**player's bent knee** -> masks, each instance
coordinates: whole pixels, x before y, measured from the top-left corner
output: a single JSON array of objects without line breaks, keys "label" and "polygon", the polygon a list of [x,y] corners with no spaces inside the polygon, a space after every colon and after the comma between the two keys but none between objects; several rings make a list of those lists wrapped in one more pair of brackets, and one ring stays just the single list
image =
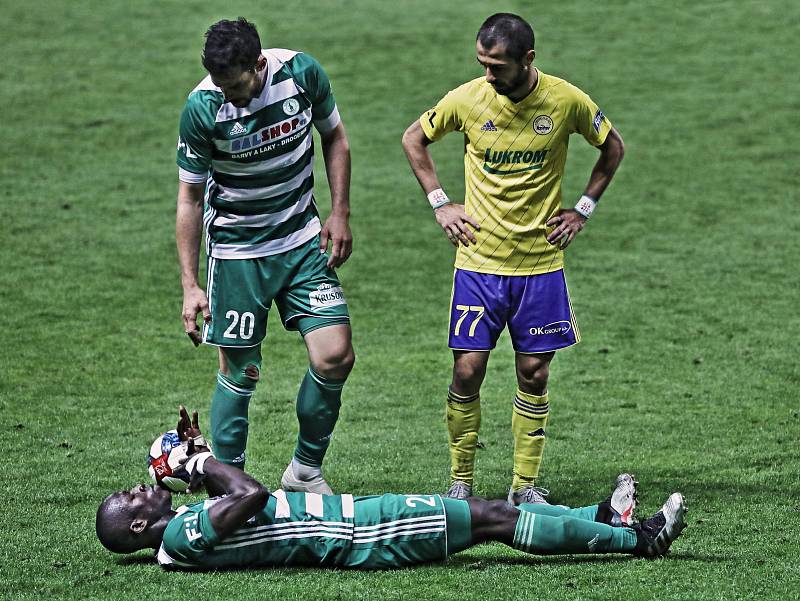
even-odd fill
[{"label": "player's bent knee", "polygon": [[345,379],[351,371],[355,363],[355,353],[351,345],[343,345],[342,347],[329,352],[322,356],[314,357],[311,362],[311,368],[319,375],[327,378],[338,379]]}]

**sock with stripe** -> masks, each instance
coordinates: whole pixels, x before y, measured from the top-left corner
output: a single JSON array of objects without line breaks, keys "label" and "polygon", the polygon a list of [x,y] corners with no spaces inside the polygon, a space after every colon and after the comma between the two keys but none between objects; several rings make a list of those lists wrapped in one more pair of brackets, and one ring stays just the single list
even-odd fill
[{"label": "sock with stripe", "polygon": [[479,393],[467,396],[457,394],[450,388],[448,392],[446,413],[451,464],[451,481],[458,480],[463,481],[471,486],[473,484],[475,455],[478,441],[478,436],[481,420],[480,398]]},{"label": "sock with stripe", "polygon": [[248,409],[250,400],[255,389],[255,382],[250,389],[242,386],[220,372],[217,376],[217,384],[211,403],[210,420],[211,436],[214,455],[219,461],[244,469],[245,461],[245,454],[248,432]]},{"label": "sock with stripe", "polygon": [[345,380],[324,378],[309,368],[302,382],[298,393],[296,410],[299,423],[299,432],[294,457],[297,463],[314,468],[320,468],[330,443],[331,437],[339,415],[342,391]]},{"label": "sock with stripe", "polygon": [[539,554],[619,553],[631,552],[636,547],[637,533],[632,528],[618,528],[597,522],[566,516],[557,517],[525,511],[521,511],[516,525],[512,547],[528,553]]},{"label": "sock with stripe", "polygon": [[541,515],[545,515],[553,517],[567,516],[581,519],[591,521],[597,520],[599,505],[594,505],[585,507],[571,508],[561,505],[537,504],[526,504],[528,503],[517,506],[520,511],[525,511]]},{"label": "sock with stripe", "polygon": [[525,393],[517,388],[512,415],[512,430],[514,438],[514,462],[512,488],[517,491],[525,486],[534,484],[539,472],[545,441],[545,430],[549,413],[548,393],[541,396]]},{"label": "sock with stripe", "polygon": [[222,350],[227,368],[227,374],[219,372],[217,376],[217,385],[211,401],[210,420],[211,438],[215,457],[222,462],[244,469],[245,461],[245,452],[248,434],[248,415],[249,403],[257,383],[261,365],[260,346],[241,348],[226,347]]}]

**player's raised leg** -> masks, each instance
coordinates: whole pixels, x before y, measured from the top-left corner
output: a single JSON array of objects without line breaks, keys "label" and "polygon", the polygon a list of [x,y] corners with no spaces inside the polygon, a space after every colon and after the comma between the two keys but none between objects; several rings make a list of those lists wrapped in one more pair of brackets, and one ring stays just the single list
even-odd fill
[{"label": "player's raised leg", "polygon": [[342,389],[355,361],[355,354],[352,346],[350,326],[346,322],[308,331],[304,336],[309,356],[309,368],[301,384],[297,399],[297,413],[299,424],[299,432],[294,457],[284,472],[281,483],[284,490],[315,492],[323,494],[333,494],[330,487],[323,477],[321,467],[337,421],[341,404]]}]

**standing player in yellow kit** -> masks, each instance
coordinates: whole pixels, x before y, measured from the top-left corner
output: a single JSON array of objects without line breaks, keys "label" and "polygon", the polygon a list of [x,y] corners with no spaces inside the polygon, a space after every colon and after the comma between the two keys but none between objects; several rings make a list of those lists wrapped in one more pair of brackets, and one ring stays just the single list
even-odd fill
[{"label": "standing player in yellow kit", "polygon": [[[624,156],[623,139],[589,96],[568,82],[534,68],[534,35],[531,26],[516,14],[498,13],[485,20],[477,35],[477,59],[486,74],[449,92],[406,130],[402,143],[412,168],[449,240],[457,247],[448,344],[454,355],[454,369],[447,400],[447,417],[451,463],[450,498],[466,498],[472,495],[475,453],[480,423],[480,391],[490,354],[501,331],[508,326],[514,348],[518,386],[513,404],[512,425],[515,441],[513,479],[508,501],[514,504],[544,502],[545,491],[535,485],[541,461],[549,411],[548,385],[549,366],[556,350],[576,344],[580,340],[563,273],[563,251],[584,226]],[[466,194],[463,205],[451,202],[441,187],[427,146],[453,130],[464,133]],[[601,152],[584,192],[573,208],[562,209],[561,185],[570,134],[578,132]]]}]

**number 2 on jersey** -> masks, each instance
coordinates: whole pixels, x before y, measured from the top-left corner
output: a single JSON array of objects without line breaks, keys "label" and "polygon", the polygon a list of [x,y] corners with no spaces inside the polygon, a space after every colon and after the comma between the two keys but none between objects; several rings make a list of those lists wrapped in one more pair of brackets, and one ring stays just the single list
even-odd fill
[{"label": "number 2 on jersey", "polygon": [[407,506],[413,508],[417,508],[417,503],[421,503],[432,507],[436,506],[435,496],[408,496],[405,501]]}]

